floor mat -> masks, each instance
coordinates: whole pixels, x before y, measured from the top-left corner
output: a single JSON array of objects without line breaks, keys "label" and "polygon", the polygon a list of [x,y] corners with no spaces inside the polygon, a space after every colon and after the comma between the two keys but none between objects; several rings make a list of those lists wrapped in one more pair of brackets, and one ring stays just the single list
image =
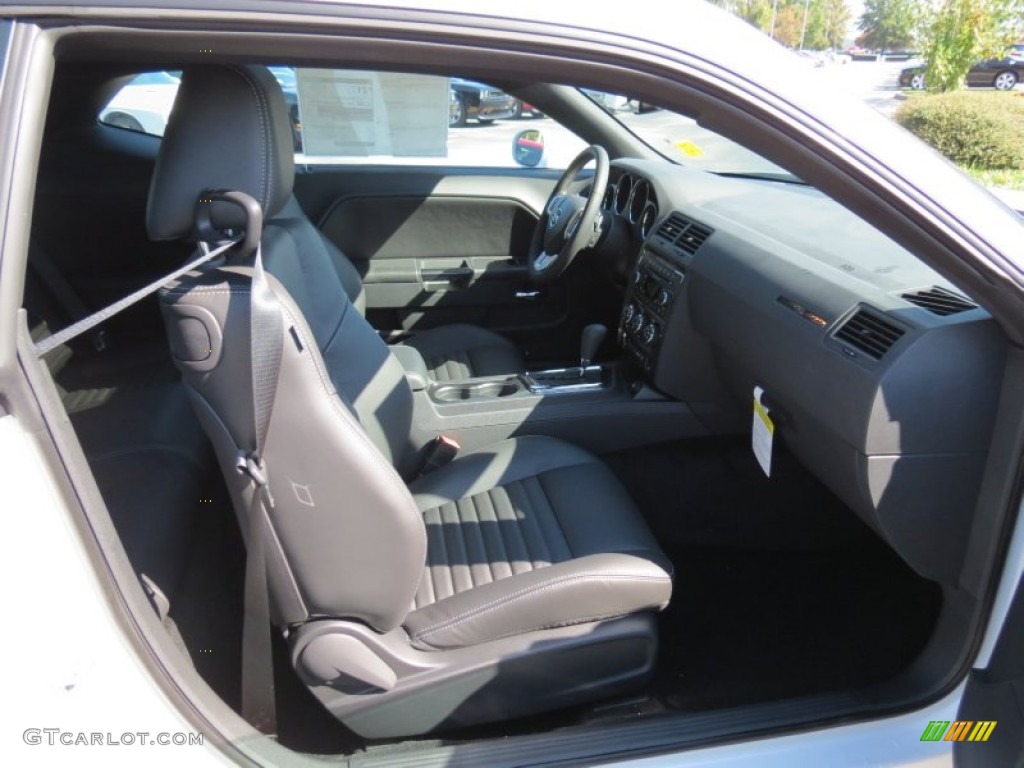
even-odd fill
[{"label": "floor mat", "polygon": [[660,653],[655,692],[673,708],[695,710],[739,705],[865,685],[892,677],[916,656],[932,631],[942,596],[936,584],[920,578],[859,519],[780,447],[773,459],[773,478],[766,478],[751,455],[748,439],[715,439],[649,446],[604,457],[628,489],[676,568],[673,600],[660,617]]},{"label": "floor mat", "polygon": [[698,439],[657,444],[601,456],[629,491],[662,546],[692,545],[815,550],[869,543],[875,535],[830,492],[777,443],[770,480],[763,473],[753,457],[749,437]]},{"label": "floor mat", "polygon": [[862,686],[888,679],[907,666],[923,646],[933,628],[940,602],[939,587],[916,576],[896,557],[879,546],[823,553],[727,548],[678,548],[667,551],[676,566],[676,586],[671,604],[660,617],[660,652],[656,689],[672,707],[693,710],[730,706]]}]

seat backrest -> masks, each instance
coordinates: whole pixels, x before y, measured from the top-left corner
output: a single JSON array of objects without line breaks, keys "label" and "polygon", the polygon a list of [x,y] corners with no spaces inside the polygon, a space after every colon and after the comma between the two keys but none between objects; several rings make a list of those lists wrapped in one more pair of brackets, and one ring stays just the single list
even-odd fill
[{"label": "seat backrest", "polygon": [[361,313],[362,292],[358,274],[340,253],[336,253],[307,218],[292,195],[294,156],[289,114],[279,84],[264,67],[209,65],[184,68],[174,108],[165,132],[152,182],[147,211],[147,226],[153,239],[176,239],[190,236],[196,202],[203,189],[222,188],[243,191],[260,201],[266,223],[263,240],[263,257],[267,270],[281,281],[305,316],[337,392],[363,424],[373,443],[406,476],[416,463],[416,447],[411,440],[413,399],[402,367]]},{"label": "seat backrest", "polygon": [[[424,521],[402,479],[376,447],[348,407],[338,397],[315,342],[315,335],[286,290],[273,277],[269,278],[284,315],[282,361],[264,449],[272,505],[265,510],[269,518],[268,574],[279,623],[291,624],[326,616],[359,619],[382,631],[399,625],[411,605],[425,563],[426,537]],[[253,444],[250,344],[250,269],[229,267],[191,274],[162,290],[160,297],[173,357],[181,372],[194,409],[212,442],[238,511],[249,510],[254,486],[234,469],[238,453]]]},{"label": "seat backrest", "polygon": [[[263,254],[286,316],[283,361],[264,452],[274,504],[269,510],[268,573],[278,623],[291,624],[319,616],[354,617],[382,630],[396,626],[410,607],[425,561],[425,525],[395,467],[405,469],[414,458],[409,446],[413,399],[400,365],[353,304],[329,248],[292,199],[293,153],[289,117],[279,85],[264,67],[211,65],[185,68],[152,179],[146,222],[153,239],[191,238],[197,201],[204,189],[238,189],[259,201],[264,214]],[[189,275],[163,291],[160,299],[172,352],[195,410],[213,444],[244,530],[251,497],[250,483],[234,470],[238,449],[252,449],[253,411],[250,379],[249,270],[243,267],[223,267]],[[234,210],[215,210],[217,221],[230,220]]]}]

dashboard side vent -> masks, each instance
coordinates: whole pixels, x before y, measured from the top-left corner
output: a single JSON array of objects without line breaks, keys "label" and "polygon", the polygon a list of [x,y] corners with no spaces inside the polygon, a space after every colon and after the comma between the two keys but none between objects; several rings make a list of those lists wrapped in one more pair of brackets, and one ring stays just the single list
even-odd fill
[{"label": "dashboard side vent", "polygon": [[976,304],[967,298],[942,287],[933,287],[931,288],[902,294],[902,298],[939,316],[946,316],[977,308]]},{"label": "dashboard side vent", "polygon": [[712,234],[713,230],[678,213],[673,213],[659,228],[656,236],[686,253],[693,255]]},{"label": "dashboard side vent", "polygon": [[873,359],[880,360],[886,353],[904,334],[904,330],[878,315],[861,308],[834,332],[834,338],[859,350]]}]

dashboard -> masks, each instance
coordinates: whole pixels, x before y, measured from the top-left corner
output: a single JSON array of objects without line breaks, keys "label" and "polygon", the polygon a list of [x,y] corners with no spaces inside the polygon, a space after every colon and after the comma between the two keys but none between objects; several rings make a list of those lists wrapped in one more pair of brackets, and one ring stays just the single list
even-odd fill
[{"label": "dashboard", "polygon": [[987,312],[912,254],[821,193],[804,185],[714,175],[658,161],[616,160],[603,202],[606,210],[633,229],[635,259],[629,264],[617,338],[626,354],[639,366],[648,385],[707,414],[731,414],[709,427],[713,432],[751,426],[755,386],[762,389],[780,442],[924,576],[938,580],[951,579],[959,567],[977,500],[1003,374],[1006,338]]}]

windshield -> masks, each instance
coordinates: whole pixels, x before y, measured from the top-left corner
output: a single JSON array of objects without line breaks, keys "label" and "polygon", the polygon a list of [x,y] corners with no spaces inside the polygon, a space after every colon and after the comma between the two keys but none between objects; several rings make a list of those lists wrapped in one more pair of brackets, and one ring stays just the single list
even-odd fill
[{"label": "windshield", "polygon": [[668,160],[691,167],[712,172],[766,177],[794,181],[799,180],[789,172],[725,137],[698,125],[694,119],[622,95],[597,92],[583,89],[583,93],[608,112],[624,127]]}]

